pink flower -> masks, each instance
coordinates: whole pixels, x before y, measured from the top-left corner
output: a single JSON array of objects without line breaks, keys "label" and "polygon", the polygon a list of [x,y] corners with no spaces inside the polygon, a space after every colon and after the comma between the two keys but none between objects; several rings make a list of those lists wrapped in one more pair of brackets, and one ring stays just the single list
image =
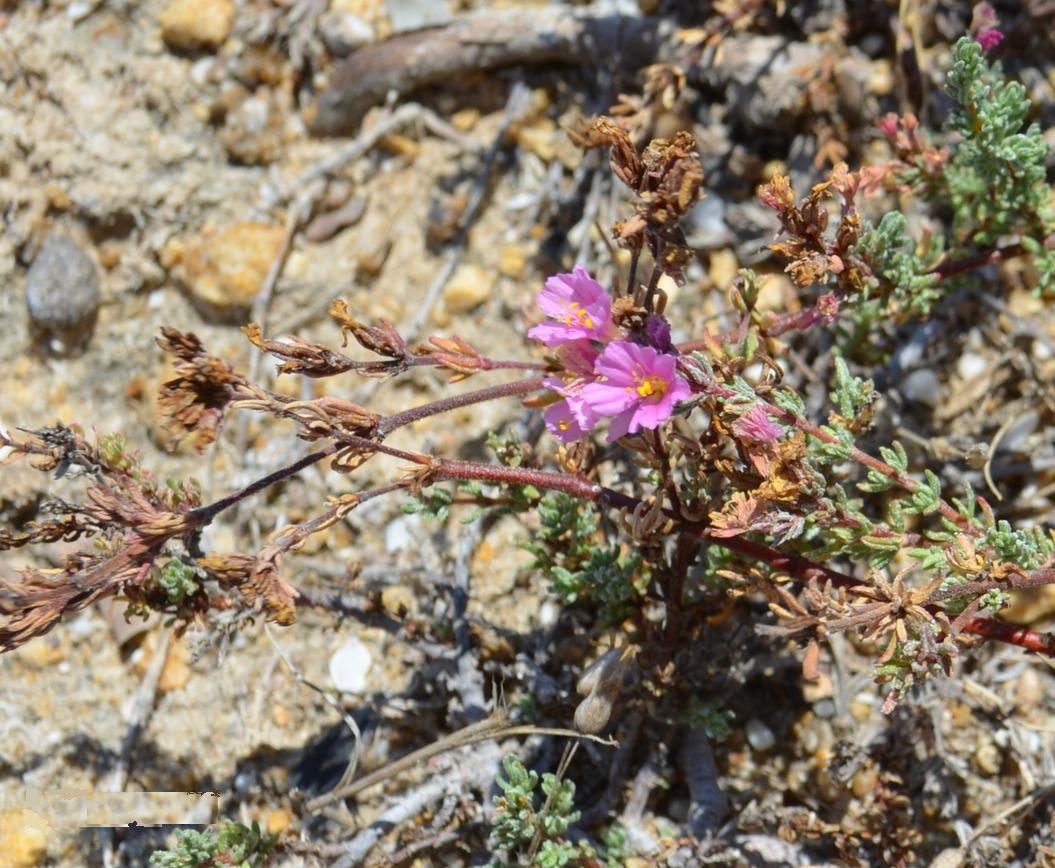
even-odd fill
[{"label": "pink flower", "polygon": [[900,126],[900,117],[895,113],[891,112],[875,120],[875,125],[883,135],[892,141],[897,137]]},{"label": "pink flower", "polygon": [[578,399],[581,427],[590,428],[603,417],[613,417],[607,441],[612,442],[629,433],[636,433],[640,428],[654,429],[672,416],[674,404],[690,396],[690,385],[676,373],[677,361],[674,356],[660,353],[653,348],[624,341],[614,341],[606,347],[595,364],[596,381],[582,386]]},{"label": "pink flower", "polygon": [[562,365],[564,372],[571,377],[582,377],[593,379],[595,363],[599,356],[599,350],[588,340],[577,340],[564,343],[557,348],[556,355]]},{"label": "pink flower", "polygon": [[590,276],[582,264],[576,266],[572,274],[560,274],[549,277],[536,300],[543,312],[553,321],[537,325],[528,332],[528,336],[550,347],[556,347],[570,341],[585,340],[605,341],[614,336],[614,326],[611,319],[611,298],[602,286]]},{"label": "pink flower", "polygon": [[972,18],[970,30],[976,42],[982,47],[983,51],[988,52],[997,46],[1004,39],[1004,34],[998,29],[999,20],[995,10],[989,2],[981,2],[976,5],[972,11]]},{"label": "pink flower", "polygon": [[999,29],[993,28],[986,28],[981,30],[975,35],[975,39],[985,52],[989,52],[1003,41],[1004,35]]},{"label": "pink flower", "polygon": [[545,410],[544,418],[548,429],[563,442],[571,442],[584,436],[594,423],[588,420],[583,411],[581,393],[583,386],[595,379],[593,372],[595,363],[599,356],[598,351],[589,340],[578,340],[565,343],[558,347],[556,353],[563,366],[562,377],[548,377],[542,382],[545,386],[560,395],[562,399],[551,405]]},{"label": "pink flower", "polygon": [[565,444],[582,438],[588,432],[580,426],[572,401],[566,398],[553,404],[547,408],[544,414],[545,423],[549,431]]},{"label": "pink flower", "polygon": [[580,376],[569,379],[562,379],[558,377],[548,377],[543,382],[544,386],[561,396],[561,400],[557,401],[549,406],[544,413],[544,420],[551,433],[563,442],[567,443],[582,438],[596,422],[585,415],[581,395],[584,385],[593,379],[591,374],[588,379]]},{"label": "pink flower", "polygon": [[734,422],[732,428],[734,433],[739,437],[756,441],[765,444],[771,444],[777,441],[784,434],[783,430],[779,425],[772,421],[764,409],[760,404],[755,404],[750,410]]}]

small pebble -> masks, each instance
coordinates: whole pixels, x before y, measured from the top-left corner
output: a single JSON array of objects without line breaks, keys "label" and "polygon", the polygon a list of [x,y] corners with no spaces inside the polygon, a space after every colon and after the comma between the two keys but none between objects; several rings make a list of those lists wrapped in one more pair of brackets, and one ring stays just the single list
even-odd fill
[{"label": "small pebble", "polygon": [[455,314],[468,312],[484,303],[491,295],[493,284],[493,275],[477,265],[463,265],[458,268],[452,276],[443,293],[444,304],[448,311]]},{"label": "small pebble", "polygon": [[357,223],[362,219],[366,209],[366,199],[362,197],[353,197],[346,202],[333,210],[328,211],[315,217],[305,229],[305,238],[313,243],[321,243],[328,240],[344,229]]},{"label": "small pebble", "polygon": [[0,813],[0,852],[4,861],[0,863],[7,868],[31,868],[43,864],[47,849],[47,835],[48,825],[44,818],[27,809],[12,806]]},{"label": "small pebble", "polygon": [[999,773],[1001,765],[1000,751],[991,740],[984,740],[975,753],[975,762],[979,770],[984,774],[990,776],[994,776]]},{"label": "small pebble", "polygon": [[265,820],[265,826],[266,830],[269,835],[280,835],[291,825],[292,819],[290,812],[284,809],[278,809],[267,812]]},{"label": "small pebble", "polygon": [[757,718],[753,718],[747,721],[745,728],[745,733],[747,741],[754,750],[761,752],[766,751],[774,747],[776,743],[776,736],[766,723]]},{"label": "small pebble", "polygon": [[900,390],[903,396],[909,401],[930,407],[936,406],[940,397],[941,383],[936,373],[929,368],[917,369],[909,374],[901,381]]},{"label": "small pebble", "polygon": [[360,15],[332,8],[319,18],[318,26],[321,37],[328,51],[336,57],[345,57],[363,45],[372,42],[375,37],[373,27]]},{"label": "small pebble", "polygon": [[26,300],[32,326],[40,334],[49,336],[53,342],[53,350],[64,351],[83,348],[90,338],[101,300],[98,273],[94,262],[70,237],[62,235],[52,235],[45,241],[28,271],[26,286]]},{"label": "small pebble", "polygon": [[419,29],[430,26],[444,23],[451,18],[444,3],[438,3],[433,0],[385,0],[385,10],[390,20],[393,32],[397,33]]},{"label": "small pebble", "polygon": [[160,13],[159,21],[164,41],[171,47],[178,50],[189,51],[218,48],[227,38],[235,19],[235,6],[232,0],[175,0]]},{"label": "small pebble", "polygon": [[386,613],[395,618],[401,618],[409,614],[415,613],[417,608],[417,599],[413,592],[407,587],[403,585],[392,585],[384,588],[381,592],[381,604]]},{"label": "small pebble", "polygon": [[818,718],[827,719],[833,718],[836,713],[836,706],[832,699],[823,699],[814,704],[813,709]]},{"label": "small pebble", "polygon": [[367,646],[355,637],[351,637],[334,652],[329,661],[329,676],[335,688],[342,692],[356,694],[364,693],[367,685],[367,675],[372,663],[372,656]]},{"label": "small pebble", "polygon": [[740,268],[740,264],[736,254],[731,248],[724,248],[711,252],[708,276],[715,288],[723,292],[728,289]]},{"label": "small pebble", "polygon": [[194,298],[205,305],[207,310],[225,317],[248,307],[259,292],[281,244],[285,232],[282,228],[260,223],[236,223],[216,233],[205,232],[187,241],[170,243],[162,255],[176,263],[175,272]]},{"label": "small pebble", "polygon": [[997,452],[1012,452],[1021,449],[1027,440],[1037,429],[1040,418],[1036,410],[1028,410],[1021,414],[1004,433],[997,447]]},{"label": "small pebble", "polygon": [[725,219],[726,205],[725,200],[716,194],[710,193],[687,213],[684,223],[688,242],[694,250],[709,250],[720,248],[733,242],[734,237]]},{"label": "small pebble", "polygon": [[971,380],[978,376],[990,367],[990,363],[982,356],[976,353],[964,352],[957,361],[957,374],[964,380]]},{"label": "small pebble", "polygon": [[384,538],[386,553],[394,554],[406,551],[413,545],[416,533],[420,531],[420,519],[413,516],[399,516],[389,521],[385,528]]}]

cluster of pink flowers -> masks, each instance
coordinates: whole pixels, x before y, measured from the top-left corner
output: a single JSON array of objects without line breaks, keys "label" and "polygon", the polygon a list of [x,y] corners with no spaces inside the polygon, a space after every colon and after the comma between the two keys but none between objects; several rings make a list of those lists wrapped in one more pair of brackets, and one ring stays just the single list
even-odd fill
[{"label": "cluster of pink flowers", "polygon": [[548,429],[563,442],[578,440],[605,418],[611,419],[608,442],[643,429],[654,429],[671,417],[675,405],[690,395],[689,383],[679,373],[666,322],[657,317],[649,321],[644,333],[651,346],[620,338],[611,316],[611,297],[581,264],[570,274],[550,276],[536,301],[549,320],[532,328],[527,335],[555,350],[564,370],[561,376],[548,377],[544,384],[560,397],[544,412]]},{"label": "cluster of pink flowers", "polygon": [[985,52],[991,51],[1002,42],[1004,35],[998,27],[999,22],[995,10],[989,2],[983,2],[976,5],[973,10],[971,30],[975,40]]}]

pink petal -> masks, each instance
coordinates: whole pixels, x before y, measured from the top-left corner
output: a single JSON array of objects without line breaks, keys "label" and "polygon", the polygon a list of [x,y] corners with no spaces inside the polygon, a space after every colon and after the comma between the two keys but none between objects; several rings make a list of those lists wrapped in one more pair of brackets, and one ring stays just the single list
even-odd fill
[{"label": "pink petal", "polygon": [[635,408],[631,408],[618,415],[612,420],[607,438],[608,443],[612,443],[626,435],[637,431],[637,427],[632,425]]},{"label": "pink petal", "polygon": [[631,354],[636,346],[625,341],[617,341],[608,345],[597,361],[594,371],[599,375],[607,377],[613,383],[622,386],[628,386],[633,384],[633,373],[636,367],[636,360]]},{"label": "pink petal", "polygon": [[531,328],[528,333],[528,337],[538,341],[550,347],[560,346],[568,342],[583,339],[589,336],[587,332],[581,328],[569,326],[562,323],[542,323]]},{"label": "pink petal", "polygon": [[558,355],[565,369],[569,373],[585,376],[592,377],[596,361],[599,355],[598,351],[589,340],[579,340],[565,343],[558,349]]},{"label": "pink petal", "polygon": [[637,395],[623,386],[612,383],[596,382],[584,385],[580,394],[582,401],[588,406],[590,411],[600,416],[612,416],[623,411],[637,401]]},{"label": "pink petal", "polygon": [[544,414],[544,420],[549,431],[563,442],[568,443],[582,438],[587,433],[580,425],[567,400],[562,400],[548,407]]},{"label": "pink petal", "polygon": [[636,410],[632,422],[632,426],[635,430],[639,427],[649,429],[655,429],[670,417],[671,409],[668,401],[662,400],[655,403],[643,403]]}]

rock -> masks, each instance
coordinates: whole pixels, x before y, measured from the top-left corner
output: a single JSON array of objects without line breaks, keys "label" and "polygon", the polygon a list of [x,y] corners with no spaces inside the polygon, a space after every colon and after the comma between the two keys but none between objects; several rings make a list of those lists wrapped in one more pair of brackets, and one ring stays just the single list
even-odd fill
[{"label": "rock", "polygon": [[941,384],[938,376],[931,368],[921,368],[912,372],[901,381],[900,390],[903,396],[909,401],[929,407],[937,406],[941,389]]},{"label": "rock", "polygon": [[27,809],[12,807],[0,813],[0,854],[4,854],[2,865],[6,868],[31,868],[43,864],[47,848],[47,834],[48,824],[44,818]]},{"label": "rock", "polygon": [[264,824],[268,835],[281,835],[291,825],[292,819],[290,812],[284,809],[270,810],[266,815]]},{"label": "rock", "polygon": [[[173,639],[169,645],[158,683],[158,691],[163,694],[182,689],[189,682],[191,673],[190,664],[190,653],[182,641]],[[140,677],[147,673],[157,652],[158,634],[152,633],[147,636],[142,646],[130,656]]]},{"label": "rock", "polygon": [[337,58],[344,58],[362,45],[372,42],[375,37],[374,29],[362,16],[338,8],[334,6],[320,17],[318,25],[321,37],[328,51]]},{"label": "rock", "polygon": [[331,657],[329,663],[329,673],[332,684],[341,692],[359,694],[364,693],[367,685],[367,675],[372,663],[372,656],[367,646],[355,637],[350,637]]},{"label": "rock", "polygon": [[732,117],[745,123],[749,129],[770,131],[789,128],[807,109],[805,95],[809,71],[819,68],[826,53],[825,46],[804,42],[788,42],[782,35],[748,37],[723,44],[717,55],[716,63],[704,78],[713,78],[718,87],[725,86],[726,99]]},{"label": "rock", "polygon": [[172,48],[184,51],[218,48],[226,39],[234,22],[235,8],[233,0],[174,0],[160,15],[159,20],[163,39]]},{"label": "rock", "polygon": [[997,452],[1010,452],[1021,451],[1028,440],[1036,430],[1040,421],[1040,416],[1036,410],[1031,409],[1021,413],[1006,430],[1001,438],[997,447]]},{"label": "rock", "polygon": [[735,239],[725,220],[726,204],[722,197],[713,193],[709,193],[687,213],[683,225],[688,243],[694,250],[711,250],[723,247],[731,243]]},{"label": "rock", "polygon": [[450,118],[451,125],[456,129],[462,132],[468,132],[473,129],[479,120],[482,112],[477,108],[469,107],[457,111],[452,114]]},{"label": "rock", "polygon": [[976,767],[982,774],[992,777],[999,773],[1002,761],[999,749],[990,738],[986,737],[979,744],[974,757]]},{"label": "rock", "polygon": [[381,606],[387,614],[394,618],[402,618],[408,615],[416,614],[417,608],[417,599],[411,589],[403,585],[392,585],[384,588],[380,595]]},{"label": "rock", "polygon": [[493,276],[481,267],[473,265],[462,265],[453,274],[443,293],[443,298],[446,309],[453,314],[468,312],[482,304],[490,297],[493,286]]},{"label": "rock", "polygon": [[171,262],[175,262],[175,274],[187,287],[193,298],[202,304],[206,311],[225,318],[243,314],[257,295],[281,245],[284,233],[282,228],[261,223],[247,222],[232,225],[216,233],[206,231],[186,243],[176,242],[166,247],[165,256]]},{"label": "rock", "polygon": [[224,124],[219,133],[219,139],[232,158],[237,162],[249,165],[265,165],[274,161],[280,156],[284,139],[285,119],[290,111],[288,100],[280,90],[261,87],[227,114]]},{"label": "rock", "polygon": [[752,718],[746,723],[745,730],[745,735],[748,742],[753,749],[760,752],[767,751],[776,745],[776,736],[766,723],[757,718]]},{"label": "rock", "polygon": [[386,523],[384,537],[386,553],[395,554],[408,551],[414,543],[416,535],[422,532],[420,517],[415,515],[400,515]]},{"label": "rock", "polygon": [[984,357],[978,354],[970,352],[964,352],[957,361],[957,374],[964,380],[971,380],[978,376],[988,369],[990,365]]},{"label": "rock", "polygon": [[90,339],[101,300],[97,268],[90,256],[70,237],[63,235],[52,235],[46,240],[36,256],[27,274],[26,289],[26,301],[32,327],[39,337],[48,337],[52,349],[57,352],[68,352],[83,349]]},{"label": "rock", "polygon": [[313,218],[304,231],[305,238],[313,243],[321,243],[330,239],[344,229],[357,223],[361,220],[366,210],[367,201],[364,197],[356,196],[334,209],[327,211]]},{"label": "rock", "polygon": [[740,264],[735,252],[728,248],[711,251],[709,261],[708,276],[711,282],[716,289],[723,292],[730,287],[740,268]]},{"label": "rock", "polygon": [[763,311],[783,312],[795,310],[798,295],[798,291],[788,276],[783,271],[765,275],[761,278],[756,305],[758,310]]},{"label": "rock", "polygon": [[397,33],[419,29],[447,22],[451,17],[446,8],[446,4],[430,0],[385,0],[385,10],[390,20],[393,33]]},{"label": "rock", "polygon": [[35,668],[42,669],[65,660],[67,648],[58,635],[52,635],[35,638],[16,651],[18,657]]},{"label": "rock", "polygon": [[513,244],[505,244],[501,249],[498,270],[504,276],[515,279],[523,276],[529,254],[524,246]]}]

